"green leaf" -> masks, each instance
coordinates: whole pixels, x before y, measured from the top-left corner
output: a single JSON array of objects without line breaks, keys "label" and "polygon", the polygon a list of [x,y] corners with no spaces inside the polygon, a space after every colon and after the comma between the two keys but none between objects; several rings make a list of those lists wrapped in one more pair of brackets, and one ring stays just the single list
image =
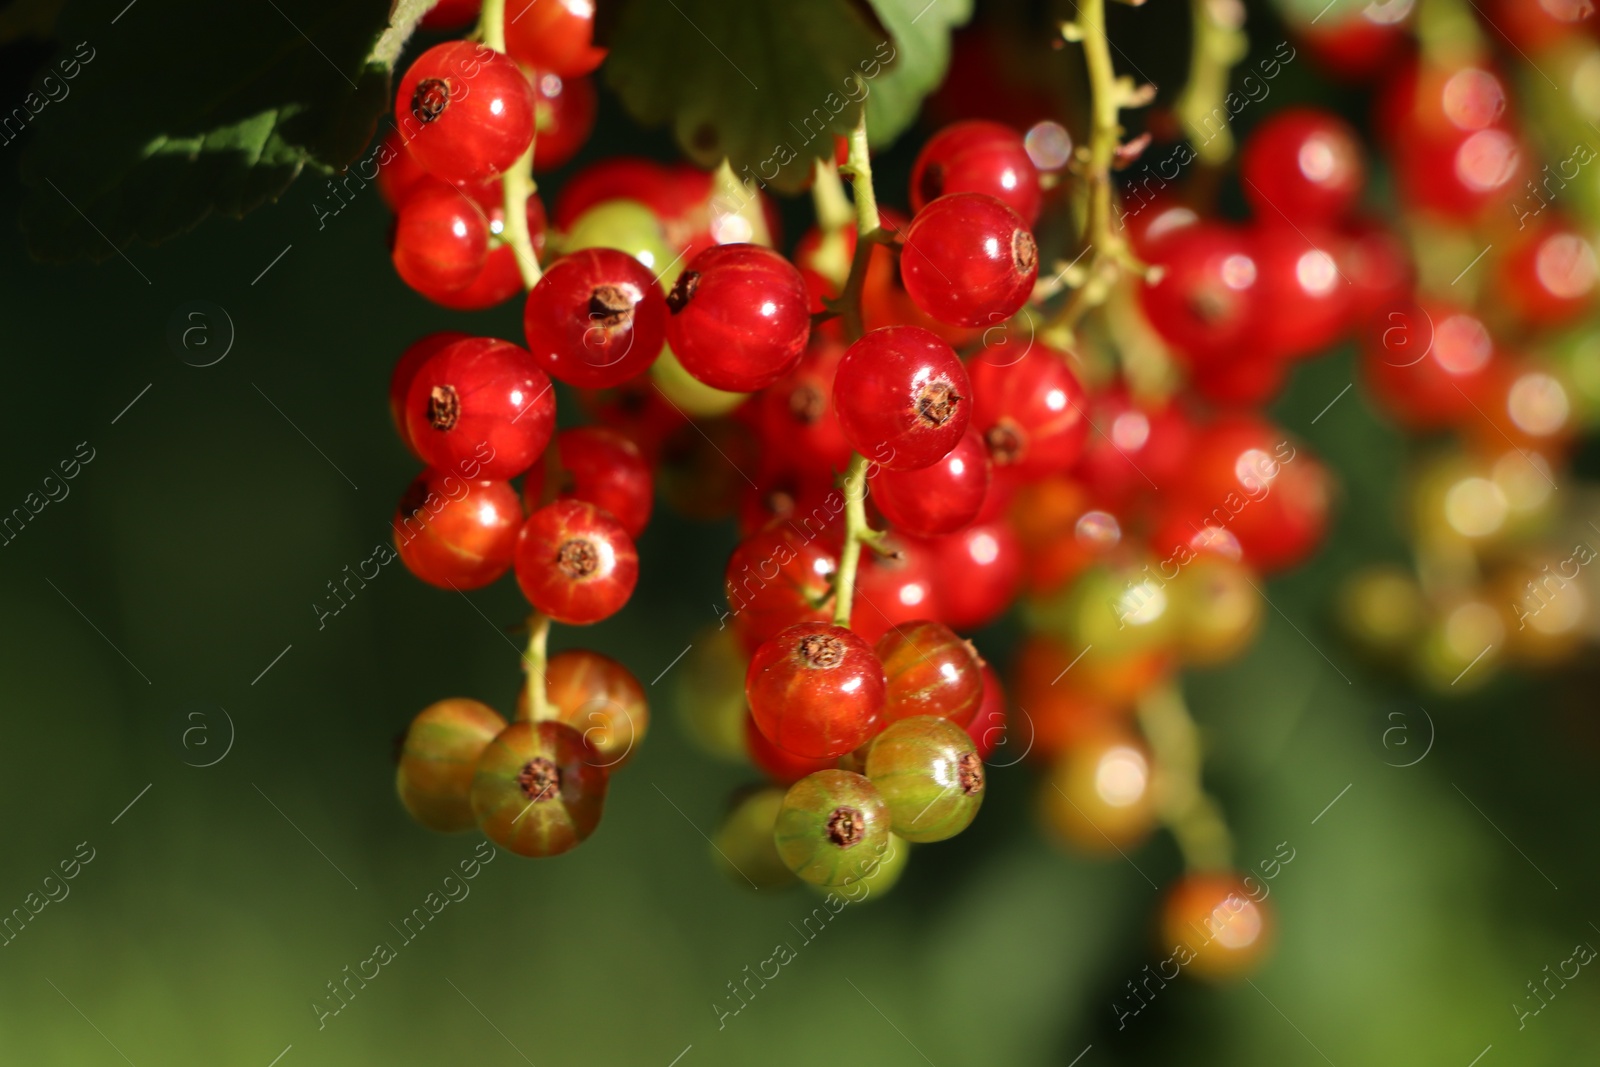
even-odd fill
[{"label": "green leaf", "polygon": [[969,21],[974,7],[970,0],[872,0],[878,14],[890,32],[897,55],[892,67],[871,83],[867,112],[869,140],[875,148],[888,145],[914,123],[924,98],[943,81],[950,61],[950,30]]},{"label": "green leaf", "polygon": [[600,26],[611,53],[605,66],[608,80],[632,114],[647,125],[670,123],[684,151],[701,166],[711,167],[728,157],[737,173],[787,191],[798,191],[810,174],[812,157],[833,153],[832,135],[849,133],[859,117],[860,101],[888,74],[886,64],[896,48],[867,0],[791,0],[753,5],[717,0],[630,0]]},{"label": "green leaf", "polygon": [[260,3],[219,4],[206,0],[161,0],[161,4],[122,0],[78,0],[63,13],[57,32],[67,51],[50,69],[57,83],[56,100],[39,91],[24,99],[33,141],[22,163],[27,192],[21,219],[31,254],[52,261],[103,260],[134,240],[154,244],[188,230],[213,213],[236,217],[278,198],[306,166],[330,173],[352,162],[371,139],[378,119],[390,103],[389,73],[407,36],[434,0],[356,0],[264,0]]}]

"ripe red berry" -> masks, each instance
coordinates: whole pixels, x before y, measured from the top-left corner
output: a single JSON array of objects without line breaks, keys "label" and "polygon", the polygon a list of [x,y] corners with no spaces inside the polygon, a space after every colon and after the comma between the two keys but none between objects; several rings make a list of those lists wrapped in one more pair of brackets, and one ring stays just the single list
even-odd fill
[{"label": "ripe red berry", "polygon": [[966,371],[948,344],[919,326],[882,327],[868,333],[846,349],[836,374],[832,398],[844,434],[856,451],[889,470],[910,470],[930,466],[957,446],[968,426],[971,391]]},{"label": "ripe red berry", "polygon": [[486,181],[507,170],[529,146],[534,134],[534,95],[527,79],[513,61],[481,44],[459,41],[436,45],[418,56],[401,80],[394,108],[415,160],[432,175],[451,183]]},{"label": "ripe red berry", "polygon": [[667,326],[667,342],[685,369],[700,382],[728,392],[748,392],[771,385],[795,366],[804,352],[809,334],[809,302],[803,279],[793,265],[772,250],[749,244],[731,244],[707,248],[687,264],[667,300],[671,314]]},{"label": "ripe red berry", "polygon": [[1582,315],[1592,307],[1597,288],[1600,284],[1600,265],[1593,242],[1582,229],[1561,221],[1554,221],[1533,230],[1528,236],[1516,242],[1500,264],[1497,292],[1525,322],[1538,326],[1561,324]]},{"label": "ripe red berry", "polygon": [[534,857],[557,855],[570,849],[591,835],[601,819],[609,775],[578,731],[560,721],[514,722],[489,743],[478,763],[471,787],[471,805],[480,828],[490,840],[520,855]]},{"label": "ripe red berry", "polygon": [[1261,313],[1254,248],[1243,230],[1219,223],[1203,222],[1179,229],[1161,240],[1151,252],[1152,263],[1164,269],[1159,278],[1139,289],[1142,305],[1150,325],[1195,366],[1228,361],[1244,346]]},{"label": "ripe red berry", "polygon": [[1006,730],[1007,725],[1006,702],[1003,686],[993,668],[985,662],[982,668],[983,684],[983,696],[977,712],[966,727],[969,736],[972,740],[979,759],[987,762],[997,747],[1007,743]]},{"label": "ripe red berry", "polygon": [[[505,227],[504,199],[500,182],[478,187],[466,187],[484,213],[490,235],[489,252],[482,271],[464,288],[454,291],[429,294],[431,300],[443,306],[457,310],[481,310],[500,304],[523,292],[524,282],[512,248],[503,239]],[[530,195],[526,203],[526,218],[535,256],[542,256],[545,245],[546,220],[543,205],[537,195]]]},{"label": "ripe red berry", "polygon": [[960,441],[950,452],[930,466],[910,471],[876,470],[870,479],[871,499],[893,527],[912,536],[931,537],[955,532],[973,522],[983,508],[991,480],[990,458],[982,438],[970,427]]},{"label": "ripe red berry", "polygon": [[955,193],[935,199],[917,213],[905,235],[900,265],[902,281],[913,303],[937,320],[954,325],[976,327],[998,324],[1022,308],[1031,293],[1038,271],[1035,239],[1020,216],[999,200],[981,193]]},{"label": "ripe red berry", "polygon": [[470,25],[480,14],[481,0],[440,0],[423,15],[419,23],[420,28],[431,30],[456,30]]},{"label": "ripe red berry", "polygon": [[560,623],[579,625],[597,622],[617,612],[629,599],[638,579],[638,559],[634,543],[617,519],[594,505],[580,500],[568,499],[556,501],[532,513],[519,534],[514,563],[519,586],[532,606]]},{"label": "ripe red berry", "polygon": [[940,619],[955,630],[974,630],[995,621],[1010,606],[1020,589],[1023,576],[1023,551],[1016,534],[1008,522],[999,521],[985,524],[975,524],[957,533],[929,542],[934,551],[934,567],[941,580],[939,595]]},{"label": "ripe red berry", "polygon": [[1365,170],[1359,139],[1349,124],[1330,111],[1293,106],[1273,113],[1252,131],[1241,152],[1240,169],[1243,192],[1260,219],[1275,224],[1333,223],[1347,213],[1361,193]]},{"label": "ripe red berry", "polygon": [[408,570],[427,583],[445,588],[472,589],[490,585],[510,569],[518,532],[523,522],[521,503],[514,488],[506,481],[466,480],[450,472],[429,469],[413,481],[402,498],[392,522],[398,554]]},{"label": "ripe red berry", "polygon": [[888,555],[864,549],[860,562],[851,613],[851,627],[863,640],[876,643],[890,628],[921,619],[942,618],[940,585],[944,577],[935,570],[933,554],[927,543],[907,538],[889,538],[884,546]]},{"label": "ripe red berry", "polygon": [[376,158],[378,169],[375,181],[380,196],[392,211],[398,211],[412,192],[435,179],[415,160],[397,127],[386,136]]},{"label": "ripe red berry", "polygon": [[1115,386],[1095,396],[1092,424],[1103,432],[1090,435],[1074,475],[1089,489],[1093,499],[1115,511],[1137,497],[1172,490],[1181,480],[1194,430],[1189,417],[1178,404],[1155,405],[1135,401],[1124,387]]},{"label": "ripe red berry", "polygon": [[911,205],[914,213],[941,196],[956,193],[983,193],[1002,201],[1019,215],[1024,224],[1031,227],[1039,215],[1041,196],[1038,172],[1027,152],[1023,137],[1012,127],[984,120],[965,120],[942,128],[925,143],[914,164],[911,180]]},{"label": "ripe red berry", "polygon": [[760,646],[753,655],[746,677],[746,695],[756,725],[769,740],[795,755],[817,758],[840,757],[869,740],[882,726],[886,683],[882,667],[869,645],[849,630],[824,622],[805,622],[785,629]]},{"label": "ripe red berry", "polygon": [[[624,765],[641,744],[649,728],[650,714],[643,687],[624,665],[600,653],[585,649],[568,649],[550,657],[543,678],[552,720],[562,722],[578,731],[595,754],[595,764],[612,771]],[[526,686],[540,683],[540,678],[531,674],[518,699],[517,719],[531,720],[532,707]]]},{"label": "ripe red berry", "polygon": [[844,347],[836,342],[814,340],[797,366],[780,380],[762,390],[758,397],[758,428],[766,454],[806,473],[829,477],[845,468],[853,450],[843,433],[833,401],[833,386]]},{"label": "ripe red berry", "polygon": [[439,331],[422,337],[407,348],[396,364],[391,376],[389,391],[390,413],[398,435],[408,451],[417,456],[417,451],[409,435],[405,417],[405,404],[411,383],[419,369],[431,356],[457,341],[467,339],[469,335],[458,331]]},{"label": "ripe red berry", "polygon": [[507,53],[520,63],[540,73],[549,72],[565,78],[589,74],[605,59],[606,50],[593,45],[595,6],[592,0],[511,0],[506,7],[505,33]]},{"label": "ripe red berry", "polygon": [[787,627],[803,621],[822,622],[831,618],[833,577],[838,567],[838,557],[824,539],[800,524],[775,524],[742,540],[730,556],[725,573],[725,588],[733,620],[752,645],[760,644]]},{"label": "ripe red berry", "polygon": [[1336,256],[1343,244],[1336,235],[1311,224],[1290,225],[1268,221],[1250,231],[1258,277],[1257,286],[1261,306],[1272,312],[1261,316],[1245,343],[1246,352],[1266,357],[1297,358],[1324,349],[1338,339],[1348,324],[1353,292],[1352,282],[1341,272]]},{"label": "ripe red berry", "polygon": [[576,251],[554,262],[528,295],[523,319],[530,353],[553,378],[583,388],[612,387],[647,370],[661,352],[667,320],[667,304],[650,270],[632,256],[614,249],[595,248]]},{"label": "ripe red berry", "polygon": [[983,437],[998,473],[1011,473],[1020,479],[1033,480],[1066,470],[1079,458],[1089,433],[1086,392],[1067,364],[1068,355],[1036,344],[1017,357],[1008,346],[984,349],[968,363],[972,392],[972,427]]},{"label": "ripe red berry", "polygon": [[556,169],[568,162],[587,141],[594,127],[598,108],[597,93],[590,78],[584,77],[564,77],[552,72],[536,71],[532,78],[532,90],[535,103],[537,134],[534,144],[533,164],[535,171],[542,172]]},{"label": "ripe red berry", "polygon": [[1365,381],[1380,406],[1407,428],[1420,430],[1441,428],[1479,417],[1473,407],[1495,361],[1496,345],[1483,321],[1461,308],[1437,303],[1415,304],[1405,300],[1376,318],[1364,341],[1362,365]]},{"label": "ripe red berry", "polygon": [[788,786],[817,771],[835,767],[836,758],[808,758],[791,753],[767,739],[756,725],[752,716],[745,714],[744,719],[744,736],[746,751],[751,762],[771,780],[781,785]]},{"label": "ripe red berry", "polygon": [[433,355],[417,371],[406,397],[406,429],[419,456],[430,466],[472,477],[507,479],[523,472],[538,458],[553,433],[555,401],[548,378],[524,349],[494,338],[471,338],[449,345]]},{"label": "ripe red berry", "polygon": [[391,259],[403,281],[424,296],[433,299],[467,288],[482,272],[488,257],[489,232],[484,212],[465,191],[444,183],[432,182],[411,194],[398,213]]},{"label": "ripe red berry", "polygon": [[[637,540],[647,526],[653,507],[653,478],[650,466],[634,443],[617,431],[608,428],[588,426],[563,430],[555,438],[562,478],[554,496],[582,500],[602,508],[618,521],[631,538]],[[548,471],[542,460],[530,469],[524,481],[524,496],[530,510],[536,510],[543,502]]]},{"label": "ripe red berry", "polygon": [[959,726],[966,726],[977,712],[983,696],[982,660],[972,646],[942,623],[924,620],[900,625],[884,634],[874,645],[886,676],[885,721],[892,722],[915,716],[932,716],[948,719]]}]

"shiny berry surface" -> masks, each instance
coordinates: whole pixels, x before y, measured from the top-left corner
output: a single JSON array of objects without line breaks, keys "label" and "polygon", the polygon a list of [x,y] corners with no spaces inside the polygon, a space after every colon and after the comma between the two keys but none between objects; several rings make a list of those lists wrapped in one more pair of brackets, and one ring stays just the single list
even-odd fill
[{"label": "shiny berry surface", "polygon": [[521,502],[515,489],[507,481],[467,480],[447,471],[427,470],[414,481],[403,496],[392,521],[395,543],[405,567],[424,582],[444,588],[475,589],[491,584],[510,569],[518,533],[523,521]]},{"label": "shiny berry surface", "polygon": [[406,427],[417,454],[432,467],[460,472],[464,476],[503,479],[522,473],[538,458],[553,433],[555,403],[549,379],[525,350],[502,340],[475,337],[456,342],[438,351],[418,369],[406,397]]},{"label": "shiny berry surface", "polygon": [[873,741],[866,760],[866,775],[883,797],[894,833],[911,842],[941,841],[957,835],[971,823],[982,803],[987,774],[965,729],[944,717],[918,716],[893,722]]},{"label": "shiny berry surface", "polygon": [[982,193],[998,199],[1017,213],[1027,227],[1038,219],[1042,199],[1038,172],[1029,156],[1022,135],[1009,126],[984,120],[967,120],[944,127],[926,142],[913,165],[910,204],[915,213],[937,198],[952,193]]},{"label": "shiny berry surface", "polygon": [[972,646],[943,624],[930,621],[918,621],[900,625],[884,634],[873,647],[882,665],[887,683],[884,711],[885,720],[891,723],[916,716],[932,716],[946,719],[964,728],[976,713],[983,697],[982,660]]},{"label": "shiny berry surface", "polygon": [[928,203],[915,217],[905,234],[901,260],[901,277],[912,302],[935,319],[953,325],[975,327],[997,325],[1019,310],[1030,295],[1038,273],[1037,246],[1024,220],[1007,205],[986,194],[965,192],[946,195]]},{"label": "shiny berry surface", "polygon": [[396,788],[405,810],[423,827],[442,832],[460,832],[471,828],[475,822],[469,795],[477,762],[489,743],[506,727],[505,719],[482,702],[464,698],[452,698],[433,703],[417,715],[406,732],[396,775]]},{"label": "shiny berry surface", "polygon": [[584,77],[566,78],[551,72],[540,71],[533,74],[531,82],[535,104],[537,134],[534,145],[533,165],[536,172],[553,170],[567,163],[588,140],[594,127],[598,109],[597,94],[591,79]]},{"label": "shiny berry surface", "polygon": [[1252,131],[1241,153],[1240,166],[1242,190],[1259,217],[1265,220],[1297,224],[1334,222],[1349,211],[1362,191],[1366,170],[1357,134],[1345,121],[1329,111],[1310,108],[1285,108],[1271,115]]},{"label": "shiny berry surface", "polygon": [[1461,423],[1477,416],[1473,405],[1489,380],[1496,357],[1496,345],[1483,319],[1461,307],[1433,302],[1415,304],[1408,301],[1394,306],[1377,317],[1364,335],[1362,370],[1365,384],[1382,409],[1401,424],[1414,429],[1431,429]]},{"label": "shiny berry surface", "polygon": [[555,379],[580,387],[599,388],[614,386],[645,371],[660,353],[665,335],[667,304],[651,272],[632,256],[613,249],[581,249],[552,264],[529,294],[524,312],[524,324],[529,350],[542,368]]},{"label": "shiny berry surface", "polygon": [[876,788],[864,776],[840,770],[821,770],[795,783],[786,793],[775,823],[774,838],[779,855],[792,872],[807,882],[822,886],[840,885],[865,876],[864,864],[881,859],[889,843],[890,821],[887,806]]},{"label": "shiny berry surface", "polygon": [[[643,687],[624,665],[606,655],[586,649],[568,649],[550,657],[543,674],[552,719],[576,729],[595,754],[594,762],[609,770],[623,766],[637,751],[649,729],[650,711]],[[525,689],[518,701],[518,719],[531,719],[532,707]],[[530,676],[528,684],[537,684],[538,678]]]},{"label": "shiny berry surface", "polygon": [[1087,394],[1068,364],[1068,355],[1036,344],[1019,357],[1011,345],[981,351],[968,362],[972,393],[972,425],[985,442],[997,472],[1008,471],[1027,481],[1066,470],[1077,460],[1088,437]]},{"label": "shiny berry surface", "polygon": [[591,73],[603,60],[607,51],[594,45],[595,4],[590,0],[511,0],[506,6],[505,32],[507,53],[520,64],[540,73],[547,72],[566,78]]},{"label": "shiny berry surface", "polygon": [[685,369],[698,380],[717,389],[733,392],[749,392],[772,384],[795,367],[804,352],[810,329],[809,298],[799,271],[779,254],[756,245],[732,244],[709,248],[695,256],[680,274],[667,302],[671,313],[667,327],[667,342]]},{"label": "shiny berry surface", "polygon": [[391,376],[389,388],[390,414],[397,433],[407,450],[416,455],[416,449],[410,438],[405,415],[405,405],[411,384],[419,368],[433,355],[457,341],[466,340],[470,335],[457,331],[439,331],[425,336],[410,345],[397,362]]},{"label": "shiny berry surface", "polygon": [[1007,703],[1003,684],[992,667],[986,663],[982,667],[983,693],[979,707],[972,720],[967,724],[966,729],[979,758],[987,763],[998,749],[1008,743],[1007,732]]},{"label": "shiny berry surface", "polygon": [[839,564],[835,550],[802,526],[779,522],[746,538],[732,551],[725,571],[724,586],[733,622],[753,645],[761,644],[785,628],[800,622],[822,622],[832,618],[832,583]]},{"label": "shiny berry surface", "polygon": [[912,470],[932,465],[956,447],[965,432],[970,416],[971,388],[965,369],[948,344],[926,330],[914,326],[883,327],[866,334],[846,350],[834,379],[833,400],[844,435],[856,451],[888,470]]},{"label": "shiny berry surface", "polygon": [[743,718],[745,751],[751,763],[771,780],[781,785],[788,786],[817,771],[833,768],[838,760],[833,757],[813,758],[796,755],[780,747],[765,736],[757,726],[752,716],[745,714]]},{"label": "shiny berry surface", "polygon": [[514,722],[490,742],[479,759],[471,786],[471,807],[481,830],[491,841],[517,854],[530,857],[553,856],[567,851],[592,835],[601,818],[608,785],[608,774],[578,731],[562,722]]},{"label": "shiny berry surface", "polygon": [[785,629],[756,649],[746,676],[746,694],[755,724],[768,739],[793,754],[816,758],[843,756],[871,738],[882,725],[885,695],[884,670],[870,646],[850,630],[824,622],[804,622]]},{"label": "shiny berry surface", "polygon": [[580,500],[563,499],[539,509],[530,516],[519,534],[514,563],[518,583],[531,605],[556,621],[573,625],[591,624],[611,616],[627,602],[638,579],[638,556],[632,540],[617,520],[596,506]]},{"label": "shiny berry surface", "polygon": [[1000,521],[971,526],[957,533],[929,542],[934,552],[934,568],[940,575],[940,619],[956,630],[972,630],[991,623],[1004,613],[1019,592],[1023,577],[1023,551],[1016,534],[1008,523]]},{"label": "shiny berry surface", "polygon": [[434,182],[411,194],[399,211],[391,260],[404,282],[425,297],[434,298],[467,288],[483,271],[489,255],[489,232],[483,210],[467,195],[456,187]]},{"label": "shiny berry surface", "polygon": [[[631,538],[637,540],[646,527],[653,509],[653,476],[650,466],[635,444],[620,432],[603,427],[577,427],[559,432],[556,439],[560,474],[553,496],[557,498],[572,498],[588,502],[606,511],[619,522]],[[546,487],[548,457],[531,467],[524,480],[522,493],[531,512],[543,503]]]},{"label": "shiny berry surface", "polygon": [[1340,337],[1347,324],[1354,291],[1352,283],[1341,271],[1336,257],[1343,244],[1335,234],[1309,224],[1291,225],[1272,219],[1249,231],[1257,270],[1259,298],[1272,314],[1263,315],[1245,342],[1250,353],[1270,357],[1302,358],[1328,346]]},{"label": "shiny berry surface", "polygon": [[485,181],[507,170],[528,147],[534,135],[534,94],[526,77],[510,59],[478,43],[451,42],[434,46],[417,57],[400,81],[395,110],[413,157],[427,172],[452,183]]},{"label": "shiny berry surface", "polygon": [[1248,345],[1248,336],[1260,313],[1257,264],[1251,242],[1242,230],[1221,223],[1203,222],[1175,231],[1150,253],[1153,264],[1163,267],[1162,276],[1139,289],[1142,306],[1151,326],[1189,362],[1197,366],[1235,358],[1240,348]]},{"label": "shiny berry surface", "polygon": [[853,449],[843,433],[833,401],[833,386],[844,347],[836,342],[815,339],[794,369],[759,394],[759,432],[766,452],[799,469],[829,476],[845,469]]},{"label": "shiny berry surface", "polygon": [[888,536],[883,544],[884,552],[864,551],[859,566],[851,620],[851,628],[866,641],[875,643],[893,627],[923,619],[942,618],[940,591],[944,580],[935,570],[935,557],[927,543],[904,537]]},{"label": "shiny berry surface", "polygon": [[918,537],[932,537],[955,532],[974,521],[984,506],[991,480],[991,465],[988,451],[981,437],[970,426],[957,445],[943,457],[927,467],[906,471],[878,469],[870,476],[871,500],[896,530]]}]

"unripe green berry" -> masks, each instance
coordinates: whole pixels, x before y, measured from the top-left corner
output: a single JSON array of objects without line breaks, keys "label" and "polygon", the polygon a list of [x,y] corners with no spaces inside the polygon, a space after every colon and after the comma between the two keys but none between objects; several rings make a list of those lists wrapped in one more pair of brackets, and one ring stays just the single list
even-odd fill
[{"label": "unripe green berry", "polygon": [[855,866],[846,881],[835,887],[812,886],[813,890],[821,894],[836,893],[853,904],[859,904],[887,893],[898,881],[907,864],[912,848],[912,844],[891,832],[885,849],[880,856],[867,858]]},{"label": "unripe green berry", "polygon": [[944,718],[917,715],[891,724],[875,738],[867,758],[867,776],[882,796],[890,814],[893,832],[912,842],[940,841],[958,834],[970,824],[982,802],[985,785],[985,771],[967,731]]},{"label": "unripe green berry", "polygon": [[731,880],[741,885],[750,884],[759,889],[775,888],[791,884],[794,876],[777,852],[774,839],[774,829],[786,793],[782,788],[767,787],[743,797],[728,814],[713,840],[713,861]]},{"label": "unripe green berry", "polygon": [[880,857],[887,846],[890,828],[888,811],[876,788],[864,776],[830,768],[810,774],[789,788],[777,817],[774,835],[777,850],[784,863],[803,880],[822,886],[833,886],[861,876],[863,862]]},{"label": "unripe green berry", "polygon": [[482,702],[466,698],[451,698],[431,704],[416,716],[405,735],[396,776],[396,789],[407,812],[422,826],[441,832],[457,832],[469,829],[475,824],[469,796],[475,768],[486,746],[507,726],[503,717]]},{"label": "unripe green berry", "polygon": [[491,741],[480,758],[471,786],[471,807],[481,829],[491,840],[513,852],[530,857],[557,855],[568,850],[590,836],[600,820],[609,778],[596,753],[575,729],[557,721],[515,722]]}]

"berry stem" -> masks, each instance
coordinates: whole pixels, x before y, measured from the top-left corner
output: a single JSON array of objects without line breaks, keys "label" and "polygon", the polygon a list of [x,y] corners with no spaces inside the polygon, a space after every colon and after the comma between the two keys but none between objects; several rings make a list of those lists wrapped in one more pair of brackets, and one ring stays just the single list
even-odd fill
[{"label": "berry stem", "polygon": [[[1240,0],[1190,0],[1192,26],[1190,76],[1175,106],[1188,138],[1203,163],[1214,166],[1225,163],[1234,151],[1234,138],[1225,104],[1232,69],[1248,53],[1249,41],[1243,30],[1245,10]],[[1217,125],[1215,130],[1207,129],[1208,120]]]},{"label": "berry stem", "polygon": [[551,618],[539,612],[534,612],[528,619],[529,638],[524,660],[528,673],[528,708],[531,721],[541,721],[552,717],[547,692],[546,673],[548,658],[548,639],[551,626]]},{"label": "berry stem", "polygon": [[874,244],[888,242],[891,238],[881,229],[871,171],[866,126],[866,111],[864,103],[859,120],[849,137],[848,159],[841,172],[850,175],[854,197],[858,237],[848,276],[838,298],[832,305],[842,317],[846,342],[853,342],[864,333],[862,301],[865,278]]},{"label": "berry stem", "polygon": [[1088,199],[1085,235],[1090,260],[1084,282],[1045,324],[1046,339],[1069,345],[1076,325],[1090,309],[1103,303],[1112,285],[1126,272],[1146,277],[1150,269],[1134,254],[1126,239],[1112,223],[1113,188],[1111,174],[1122,146],[1119,113],[1124,107],[1143,106],[1153,97],[1153,86],[1135,89],[1130,79],[1115,75],[1105,23],[1105,0],[1079,0],[1077,21],[1062,24],[1061,33],[1066,40],[1082,42],[1092,101],[1091,137],[1087,152],[1080,150],[1080,162],[1084,165]]},{"label": "berry stem", "polygon": [[1201,743],[1198,729],[1177,686],[1171,683],[1154,688],[1138,701],[1138,720],[1153,754],[1160,781],[1158,811],[1163,822],[1173,834],[1189,871],[1218,871],[1231,869],[1232,839],[1216,801],[1204,792],[1201,782]]},{"label": "berry stem", "polygon": [[877,533],[868,524],[865,506],[869,462],[862,454],[854,454],[844,479],[843,490],[846,506],[846,528],[835,589],[834,624],[848,628],[851,614],[854,588],[863,541],[877,540]]},{"label": "berry stem", "polygon": [[[532,174],[533,143],[528,149],[501,178],[504,202],[504,231],[501,238],[511,247],[526,289],[531,290],[542,277],[527,221],[527,201],[537,190]],[[506,53],[505,22],[506,0],[483,0],[477,33],[486,46],[502,53]],[[533,137],[537,141],[537,120]]]}]

